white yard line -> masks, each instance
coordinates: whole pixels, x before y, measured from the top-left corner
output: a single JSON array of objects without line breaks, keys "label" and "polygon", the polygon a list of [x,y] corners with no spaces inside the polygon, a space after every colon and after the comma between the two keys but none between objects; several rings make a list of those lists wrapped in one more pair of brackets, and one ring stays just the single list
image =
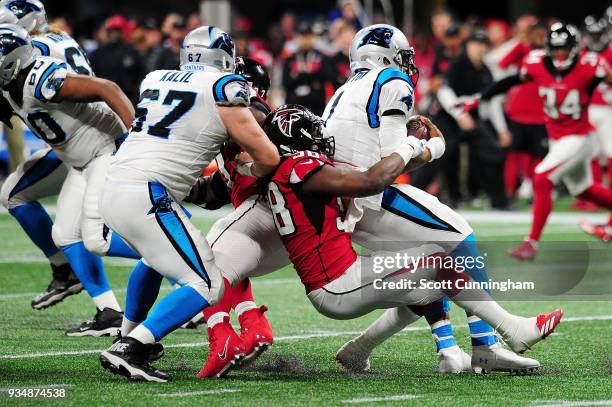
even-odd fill
[{"label": "white yard line", "polygon": [[9,388],[0,388],[0,392],[7,392],[12,389],[22,389],[26,388],[30,389],[37,389],[58,388],[66,388],[72,386],[69,384],[46,384],[42,385],[22,385],[16,386]]},{"label": "white yard line", "polygon": [[[25,359],[55,356],[75,356],[100,353],[106,349],[90,349],[88,350],[32,353],[12,355],[0,355],[0,360],[15,359]],[[335,337],[357,335],[363,331],[322,331],[318,332],[296,335],[275,337],[275,341],[279,342],[288,341],[294,341],[307,339]],[[569,317],[562,319],[564,323],[572,322],[612,320],[612,315],[601,315],[599,316]],[[209,342],[193,342],[191,343],[184,343],[165,345],[165,348],[171,349],[174,348],[190,348],[207,346]],[[400,332],[427,331],[430,329],[428,326],[411,326],[404,329]],[[456,325],[455,328],[466,328],[466,325]]]},{"label": "white yard line", "polygon": [[183,392],[169,393],[153,394],[154,396],[161,397],[186,397],[202,395],[215,395],[227,393],[235,393],[241,391],[236,389],[219,389],[217,390],[205,390],[201,391]]},{"label": "white yard line", "polygon": [[612,400],[549,400],[538,400],[528,405],[528,407],[563,407],[586,406],[612,406]]},{"label": "white yard line", "polygon": [[[263,279],[257,280],[257,285],[265,286],[276,285],[286,285],[290,284],[299,285],[300,283],[296,276],[296,278]],[[0,294],[0,301],[4,300],[8,300],[18,298],[27,298],[32,297],[38,294],[38,292],[22,292],[18,293]],[[119,288],[115,288],[112,290],[116,293],[124,293],[127,291],[127,287],[121,287]],[[166,284],[159,289],[162,291],[169,291],[174,288]]]},{"label": "white yard line", "polygon": [[424,396],[418,395],[413,395],[407,394],[405,395],[397,395],[377,397],[372,397],[356,398],[344,400],[341,400],[342,403],[349,404],[371,403],[374,402],[399,401],[411,400],[418,399]]}]

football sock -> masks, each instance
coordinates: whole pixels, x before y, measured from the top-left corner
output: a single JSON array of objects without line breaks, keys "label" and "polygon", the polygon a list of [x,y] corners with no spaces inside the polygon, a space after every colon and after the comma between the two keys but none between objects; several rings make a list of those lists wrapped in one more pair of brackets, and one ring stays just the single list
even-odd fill
[{"label": "football sock", "polygon": [[149,311],[155,302],[158,296],[163,276],[140,260],[136,264],[131,272],[128,280],[125,309],[125,318],[129,319],[137,324],[145,320]]},{"label": "football sock", "polygon": [[105,308],[109,308],[119,312],[121,312],[121,308],[112,290],[109,290],[97,296],[92,298],[96,306],[100,310],[104,310]]},{"label": "football sock", "polygon": [[[42,251],[48,259],[55,255],[60,251],[55,244],[52,238],[52,227],[53,223],[50,217],[42,205],[38,201],[33,201],[9,209],[9,213],[16,219],[22,228],[35,245]],[[52,263],[55,265],[62,265],[60,264]]]},{"label": "football sock", "polygon": [[85,247],[84,243],[81,241],[60,248],[68,260],[74,272],[79,279],[90,296],[94,298],[111,290],[110,285],[104,272],[103,266],[101,258],[89,252]]},{"label": "football sock", "polygon": [[58,250],[58,252],[48,258],[49,261],[52,265],[57,266],[62,266],[68,263],[67,259],[61,250]]},{"label": "football sock", "polygon": [[513,196],[517,188],[517,184],[519,169],[519,155],[515,152],[508,152],[506,156],[504,167],[504,181],[506,192],[508,196]]},{"label": "football sock", "polygon": [[136,259],[140,259],[141,257],[138,253],[131,248],[116,232],[111,232],[110,244],[106,255],[110,257],[119,257]]},{"label": "football sock", "polygon": [[223,296],[219,300],[219,301],[216,305],[208,307],[203,310],[203,314],[205,318],[208,327],[211,328],[215,325],[223,321],[223,317],[229,317],[229,313],[231,309],[232,303],[233,288],[230,285],[228,280],[224,278],[224,287]]},{"label": "football sock", "polygon": [[497,339],[493,327],[474,315],[470,315],[472,316],[468,316],[468,323],[470,334],[472,346],[493,345],[497,343]]},{"label": "football sock", "polygon": [[413,313],[406,305],[401,307],[393,308],[388,309],[361,334],[354,340],[365,350],[370,351],[383,342],[407,326],[420,318],[417,314]]},{"label": "football sock", "polygon": [[246,279],[237,284],[236,286],[231,288],[232,290],[232,306],[237,316],[241,315],[245,312],[257,308],[252,292],[252,288],[251,284],[250,279],[246,278]]},{"label": "football sock", "polygon": [[198,291],[189,285],[185,285],[178,289],[173,291],[162,299],[152,310],[146,319],[137,327],[128,335],[144,343],[149,343],[156,342],[188,321],[199,312],[201,312],[209,304]]},{"label": "football sock", "polygon": [[136,322],[131,321],[124,316],[126,315],[124,315],[121,326],[121,336],[124,337],[128,336],[139,324]]},{"label": "football sock", "polygon": [[534,174],[534,195],[532,213],[533,217],[531,230],[528,237],[532,240],[539,240],[548,217],[552,209],[553,203],[552,199],[553,183],[548,178],[546,173]]},{"label": "football sock", "polygon": [[[469,275],[472,280],[479,282],[488,282],[488,275],[485,267],[483,258],[477,245],[476,236],[472,233],[461,242],[449,255],[454,258],[473,259],[469,262],[464,261],[465,266],[463,271]],[[492,327],[477,317],[472,315],[468,315],[468,324],[473,346],[490,345],[495,344],[497,341],[493,327]]]},{"label": "football sock", "polygon": [[450,320],[446,319],[441,320],[431,325],[431,330],[436,346],[436,352],[439,352],[444,349],[449,348],[453,346],[457,346],[457,343],[453,333],[453,329]]},{"label": "football sock", "polygon": [[579,195],[580,198],[586,199],[608,209],[612,209],[612,190],[605,187],[601,184],[595,183]]}]

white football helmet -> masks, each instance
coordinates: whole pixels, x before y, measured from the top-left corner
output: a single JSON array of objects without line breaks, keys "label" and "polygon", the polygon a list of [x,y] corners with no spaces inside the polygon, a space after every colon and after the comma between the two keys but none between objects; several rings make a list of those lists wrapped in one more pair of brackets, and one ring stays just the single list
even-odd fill
[{"label": "white football helmet", "polygon": [[[48,30],[48,25],[46,13],[43,3],[38,0],[2,0],[0,3],[0,23],[14,23],[26,29],[28,33],[45,32]],[[6,10],[13,14],[16,18],[17,22],[7,19],[5,10]]]},{"label": "white football helmet", "polygon": [[371,69],[381,67],[394,67],[409,75],[415,84],[418,79],[418,70],[414,62],[415,53],[404,34],[398,28],[385,24],[376,24],[361,29],[355,36],[352,42],[349,54],[350,66],[352,72],[362,69]]},{"label": "white football helmet", "polygon": [[184,39],[180,52],[180,67],[182,70],[205,71],[214,70],[224,72],[233,72],[235,65],[235,48],[233,40],[231,36],[219,28],[212,26],[202,26],[190,32]]},{"label": "white football helmet", "polygon": [[0,89],[11,83],[16,78],[20,71],[30,66],[35,58],[33,47],[28,34],[24,28],[13,24],[0,24]]}]

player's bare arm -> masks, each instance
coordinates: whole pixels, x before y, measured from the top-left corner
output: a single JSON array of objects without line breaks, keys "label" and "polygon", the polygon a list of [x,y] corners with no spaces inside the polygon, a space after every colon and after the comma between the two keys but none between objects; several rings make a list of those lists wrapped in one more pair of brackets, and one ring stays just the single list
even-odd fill
[{"label": "player's bare arm", "polygon": [[111,81],[100,78],[92,77],[81,75],[67,75],[66,79],[52,102],[70,101],[81,102],[92,102],[103,101],[118,115],[125,126],[129,128],[134,118],[134,108],[130,101],[117,84]]},{"label": "player's bare arm", "polygon": [[229,135],[246,152],[252,157],[253,163],[251,170],[252,174],[257,177],[262,177],[268,175],[276,168],[280,161],[278,151],[268,138],[249,109],[241,106],[218,106],[221,119],[226,127]]},{"label": "player's bare arm", "polygon": [[385,187],[391,185],[394,181],[404,170],[406,166],[403,158],[397,153],[393,153],[376,164],[364,172],[328,166],[323,167],[304,182],[303,187],[304,192],[316,194],[329,195],[345,197],[362,197],[374,195],[383,191]]}]

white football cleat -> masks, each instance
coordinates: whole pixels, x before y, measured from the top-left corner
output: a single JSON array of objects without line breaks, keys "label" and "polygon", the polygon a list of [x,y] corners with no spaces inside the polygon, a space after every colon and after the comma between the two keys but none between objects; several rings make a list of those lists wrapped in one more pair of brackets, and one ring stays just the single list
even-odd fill
[{"label": "white football cleat", "polygon": [[507,345],[516,353],[522,353],[530,349],[534,345],[554,332],[564,314],[563,310],[558,309],[547,314],[541,314],[536,317],[528,318],[513,316],[502,323],[498,329]]},{"label": "white football cleat", "polygon": [[493,371],[508,372],[520,375],[527,375],[535,372],[539,370],[540,364],[537,360],[520,356],[504,348],[498,343],[492,345],[474,346],[471,361],[471,368],[476,373],[488,373]]},{"label": "white football cleat", "polygon": [[438,369],[440,373],[447,374],[456,374],[468,371],[471,371],[472,366],[471,363],[471,357],[458,346],[456,345],[443,349],[438,352]]},{"label": "white football cleat", "polygon": [[370,371],[370,361],[369,357],[371,353],[371,350],[359,344],[356,339],[352,339],[344,344],[338,351],[336,354],[336,361],[342,365],[347,371],[355,373],[364,373]]}]

